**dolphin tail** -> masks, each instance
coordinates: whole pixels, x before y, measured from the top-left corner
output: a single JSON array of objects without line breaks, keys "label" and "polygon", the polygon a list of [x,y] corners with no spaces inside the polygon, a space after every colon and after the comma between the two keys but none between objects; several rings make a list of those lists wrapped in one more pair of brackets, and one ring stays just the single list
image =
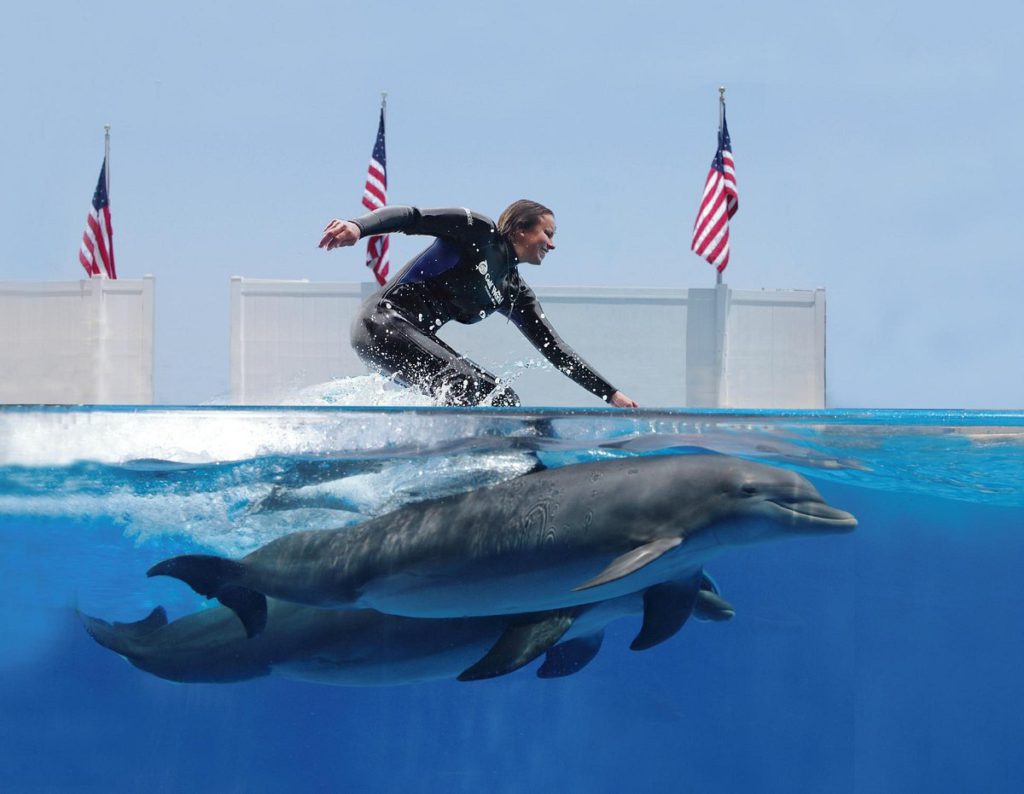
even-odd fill
[{"label": "dolphin tail", "polygon": [[677,537],[654,540],[620,556],[614,560],[594,578],[573,588],[574,592],[592,588],[624,577],[644,567],[657,559],[666,552],[682,544],[682,539]]},{"label": "dolphin tail", "polygon": [[267,618],[267,601],[263,594],[235,583],[243,577],[245,569],[240,562],[210,555],[183,555],[159,562],[147,571],[147,576],[151,577],[163,575],[182,580],[198,593],[208,598],[215,598],[237,614],[250,638],[260,633],[265,629]]},{"label": "dolphin tail", "polygon": [[158,606],[144,619],[131,623],[109,622],[78,612],[79,617],[90,636],[100,645],[123,656],[131,657],[137,653],[135,644],[168,623],[166,612],[162,606]]},{"label": "dolphin tail", "polygon": [[487,679],[511,673],[527,664],[552,647],[569,628],[576,615],[576,609],[541,613],[533,619],[510,624],[487,654],[457,677],[458,681],[471,681]]},{"label": "dolphin tail", "polygon": [[547,651],[545,662],[537,669],[537,676],[541,678],[554,678],[567,676],[575,673],[582,669],[595,657],[600,649],[604,635],[603,630],[590,635],[576,638],[555,645]]}]

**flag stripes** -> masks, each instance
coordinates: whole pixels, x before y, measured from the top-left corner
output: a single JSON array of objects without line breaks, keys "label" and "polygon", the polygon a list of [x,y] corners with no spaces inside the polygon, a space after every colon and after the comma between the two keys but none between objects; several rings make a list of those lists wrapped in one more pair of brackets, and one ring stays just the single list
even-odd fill
[{"label": "flag stripes", "polygon": [[106,179],[106,159],[104,159],[97,186],[92,199],[91,210],[88,215],[79,253],[79,260],[89,277],[104,275],[112,280],[117,278],[114,258],[113,235]]},{"label": "flag stripes", "polygon": [[[382,106],[380,114],[378,130],[369,165],[362,201],[363,205],[372,211],[384,207],[387,202],[387,182],[384,111]],[[389,238],[386,234],[367,238],[366,264],[373,272],[379,284],[383,285],[386,281],[389,269]]]},{"label": "flag stripes", "polygon": [[362,203],[368,208],[372,210],[383,207],[386,203],[386,174],[383,165],[374,158],[371,158]]},{"label": "flag stripes", "polygon": [[718,147],[707,176],[704,191],[694,226],[691,249],[707,261],[721,273],[728,265],[730,256],[729,241],[729,221],[738,210],[738,194],[735,175],[735,165],[723,106],[718,138]]}]

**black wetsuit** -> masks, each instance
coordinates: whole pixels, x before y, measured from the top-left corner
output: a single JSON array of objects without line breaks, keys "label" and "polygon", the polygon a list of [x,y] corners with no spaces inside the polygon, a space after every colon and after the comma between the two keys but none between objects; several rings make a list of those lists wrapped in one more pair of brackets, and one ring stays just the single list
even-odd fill
[{"label": "black wetsuit", "polygon": [[436,331],[451,320],[466,324],[477,322],[496,311],[508,317],[551,364],[588,390],[607,401],[616,390],[564,342],[547,321],[533,291],[520,277],[517,258],[511,246],[499,233],[492,219],[466,209],[421,209],[393,205],[352,220],[364,237],[395,232],[435,236],[437,241],[409,262],[392,281],[365,302],[352,327],[352,344],[358,355],[371,367],[397,377],[403,383],[419,387],[448,405],[477,405],[491,394],[491,405],[519,406],[518,396],[493,375],[464,357],[436,336]]}]

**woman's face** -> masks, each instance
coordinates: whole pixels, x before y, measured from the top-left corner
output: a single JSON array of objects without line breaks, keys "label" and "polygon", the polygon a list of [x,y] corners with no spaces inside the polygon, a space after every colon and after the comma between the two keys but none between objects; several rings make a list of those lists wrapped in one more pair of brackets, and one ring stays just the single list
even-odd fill
[{"label": "woman's face", "polygon": [[553,238],[555,231],[555,225],[554,218],[550,213],[541,216],[533,227],[517,232],[513,244],[518,261],[537,265],[541,264],[547,252],[555,249]]}]

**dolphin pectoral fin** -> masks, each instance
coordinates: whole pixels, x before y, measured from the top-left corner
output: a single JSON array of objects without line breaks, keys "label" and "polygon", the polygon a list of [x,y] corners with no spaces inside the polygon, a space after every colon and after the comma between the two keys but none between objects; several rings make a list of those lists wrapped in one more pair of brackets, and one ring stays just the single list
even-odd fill
[{"label": "dolphin pectoral fin", "polygon": [[216,599],[236,613],[250,638],[262,632],[266,626],[267,612],[266,598],[262,593],[234,584],[244,573],[244,566],[236,561],[210,555],[183,555],[159,562],[147,571],[147,576],[152,577],[162,575],[180,579],[201,595]]},{"label": "dolphin pectoral fin", "polygon": [[683,542],[680,537],[656,539],[617,558],[594,578],[573,588],[574,592],[591,588],[622,578],[644,567],[657,559],[666,552],[678,546]]},{"label": "dolphin pectoral fin", "polygon": [[537,671],[537,676],[541,678],[554,678],[572,675],[585,667],[597,654],[600,649],[604,635],[603,630],[587,636],[575,638],[555,645],[547,651],[546,657],[544,662]]},{"label": "dolphin pectoral fin", "polygon": [[460,681],[482,680],[508,674],[524,666],[552,647],[568,629],[576,614],[576,610],[556,610],[550,612],[540,613],[532,620],[514,623],[506,628],[501,636],[484,657],[456,677]]},{"label": "dolphin pectoral fin", "polygon": [[644,608],[642,628],[629,647],[633,650],[645,650],[663,642],[676,634],[683,626],[694,609],[699,594],[699,578],[686,582],[667,582],[650,587],[643,593]]}]

